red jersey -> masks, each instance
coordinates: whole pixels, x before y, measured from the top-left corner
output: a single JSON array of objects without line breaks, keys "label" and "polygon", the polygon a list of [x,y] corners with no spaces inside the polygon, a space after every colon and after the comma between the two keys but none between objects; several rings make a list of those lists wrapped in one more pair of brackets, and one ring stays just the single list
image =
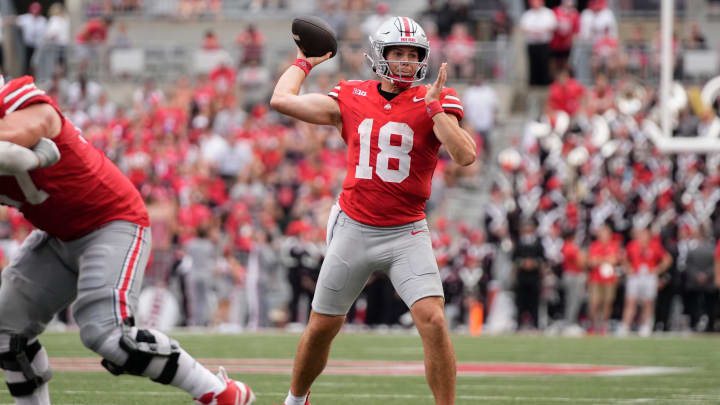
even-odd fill
[{"label": "red jersey", "polygon": [[580,249],[574,242],[570,241],[565,241],[563,246],[561,250],[563,257],[563,272],[566,273],[578,274],[583,273],[583,269],[580,264],[581,254],[582,253]]},{"label": "red jersey", "polygon": [[[590,260],[597,258],[608,256],[612,256],[617,259],[619,259],[620,249],[620,245],[617,241],[612,240],[607,243],[603,243],[598,240],[590,244],[588,255]],[[614,266],[605,264],[592,268],[590,274],[589,281],[592,283],[611,283],[615,282],[617,278],[614,270]]]},{"label": "red jersey", "polygon": [[563,7],[559,6],[553,9],[557,22],[557,27],[554,32],[550,44],[550,49],[558,51],[568,51],[572,48],[573,36],[579,32],[580,24],[579,13],[574,9],[569,10]]},{"label": "red jersey", "polygon": [[564,84],[556,81],[550,86],[548,100],[550,107],[555,110],[561,110],[566,112],[572,116],[579,110],[585,90],[583,86],[579,82],[572,78],[568,78]]},{"label": "red jersey", "polygon": [[76,35],[76,42],[80,44],[91,42],[97,43],[106,41],[108,28],[104,21],[100,19],[95,18],[88,21],[80,32]]},{"label": "red jersey", "polygon": [[652,274],[656,272],[656,268],[661,262],[666,252],[660,243],[656,241],[651,241],[645,249],[635,240],[631,240],[626,247],[626,252],[629,263],[630,261],[632,274]]},{"label": "red jersey", "polygon": [[69,120],[65,119],[56,104],[33,84],[31,77],[25,76],[9,82],[1,93],[6,95],[5,106],[17,100],[19,110],[37,103],[47,103],[56,109],[62,120],[61,132],[53,139],[62,157],[55,165],[14,176],[0,176],[0,203],[17,207],[34,226],[61,240],[71,240],[81,237],[111,221],[124,220],[143,226],[149,226],[148,214],[139,192],[113,163],[100,151],[87,142],[76,127]]},{"label": "red jersey", "polygon": [[[433,131],[433,121],[428,115],[425,102],[426,86],[418,86],[407,89],[388,101],[379,92],[379,82],[374,80],[362,81],[342,81],[328,94],[339,103],[342,116],[342,136],[347,146],[347,172],[338,204],[347,215],[359,222],[375,226],[395,226],[425,219],[424,209],[431,192],[431,181],[438,159],[438,151],[441,145]],[[444,87],[439,100],[445,111],[462,119],[463,107],[454,89]]]}]

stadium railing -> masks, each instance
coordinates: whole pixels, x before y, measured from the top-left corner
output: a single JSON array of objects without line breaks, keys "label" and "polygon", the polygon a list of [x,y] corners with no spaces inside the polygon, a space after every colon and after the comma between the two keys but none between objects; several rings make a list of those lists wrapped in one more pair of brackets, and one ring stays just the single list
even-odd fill
[{"label": "stadium railing", "polygon": [[[237,67],[240,50],[235,47],[213,51],[209,51],[198,48],[180,46],[113,48],[106,46],[95,46],[91,47],[76,45],[67,48],[70,73],[75,74],[82,70],[89,78],[102,82],[135,80],[139,82],[150,77],[159,82],[168,82],[181,75],[195,75],[209,72],[224,60],[230,60],[233,67]],[[510,83],[513,79],[512,63],[513,53],[507,45],[499,42],[478,42],[476,46],[473,62],[475,66],[475,73],[481,73],[489,80],[500,83]],[[285,55],[293,51],[289,46],[269,46],[264,50],[267,57],[266,67],[272,68],[283,59]],[[452,80],[456,82],[470,82],[472,77]],[[46,62],[44,71],[52,72],[50,62]]]},{"label": "stadium railing", "polygon": [[[261,2],[250,0],[217,0],[213,1],[205,0],[201,1],[189,0],[117,0],[113,1],[101,0],[83,0],[83,10],[87,18],[109,15],[116,17],[151,18],[189,18],[212,19],[216,18],[248,20],[248,12],[255,14],[271,13],[275,15],[279,13],[286,13],[290,15],[299,11],[310,11],[315,9],[316,0],[292,1],[271,1],[271,6],[265,8],[261,7]],[[285,7],[278,7],[273,3],[285,3]]]}]

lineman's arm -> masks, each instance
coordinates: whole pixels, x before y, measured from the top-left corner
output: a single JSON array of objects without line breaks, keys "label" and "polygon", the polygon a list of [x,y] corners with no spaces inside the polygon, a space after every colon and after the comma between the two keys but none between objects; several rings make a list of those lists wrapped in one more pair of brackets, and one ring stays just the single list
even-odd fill
[{"label": "lineman's arm", "polygon": [[[457,117],[443,112],[433,115],[432,119],[434,123],[433,129],[436,136],[445,147],[453,161],[463,166],[467,166],[473,163],[476,158],[476,150],[477,146],[472,138],[460,125]],[[425,98],[426,104],[439,100],[443,86],[447,78],[447,64],[443,63],[439,71],[436,81],[429,87]]]},{"label": "lineman's arm", "polygon": [[54,142],[50,140],[59,134],[62,122],[57,112],[52,106],[43,103],[30,106],[24,109],[11,113],[0,120],[0,174],[10,175],[24,172],[38,168],[50,166],[58,162],[61,156]]},{"label": "lineman's arm", "polygon": [[[292,64],[281,76],[276,85],[270,103],[271,107],[282,114],[313,124],[337,126],[341,121],[339,104],[329,96],[317,93],[311,94],[298,95],[305,77],[305,71]],[[298,48],[298,58],[307,60],[313,67],[330,58],[330,52],[321,57],[313,57],[307,58]]]},{"label": "lineman's arm", "polygon": [[0,119],[0,141],[7,141],[28,148],[32,148],[39,142],[41,138],[48,138],[52,139],[60,133],[62,122],[58,112],[51,105],[44,103],[39,103],[20,110],[15,111]]}]

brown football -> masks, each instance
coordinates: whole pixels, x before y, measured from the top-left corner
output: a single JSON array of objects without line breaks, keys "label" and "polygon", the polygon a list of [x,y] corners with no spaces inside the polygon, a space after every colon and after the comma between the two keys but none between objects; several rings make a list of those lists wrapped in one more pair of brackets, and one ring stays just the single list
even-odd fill
[{"label": "brown football", "polygon": [[334,31],[325,21],[318,17],[312,16],[296,17],[292,22],[292,35],[295,42],[305,55],[309,57],[315,57],[322,56],[328,52],[332,52],[331,57],[334,57],[337,51],[337,46],[336,35]]}]

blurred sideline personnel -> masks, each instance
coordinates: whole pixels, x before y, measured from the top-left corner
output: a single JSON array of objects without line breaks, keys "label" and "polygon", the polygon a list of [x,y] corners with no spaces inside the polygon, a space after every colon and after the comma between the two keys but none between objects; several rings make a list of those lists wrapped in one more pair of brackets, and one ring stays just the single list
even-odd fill
[{"label": "blurred sideline personnel", "polygon": [[115,375],[128,374],[148,377],[160,383],[173,385],[189,393],[201,404],[245,405],[253,402],[254,396],[248,386],[228,378],[223,368],[216,377],[181,348],[177,342],[159,331],[135,327],[133,315],[150,250],[151,237],[147,211],[139,193],[117,167],[101,152],[86,142],[77,128],[65,118],[53,101],[35,86],[31,77],[26,76],[10,81],[0,89],[0,203],[18,208],[37,229],[26,238],[17,256],[2,273],[0,288],[0,366],[4,372],[9,391],[19,405],[50,405],[48,385],[51,375],[47,352],[37,340],[55,313],[71,304],[83,344],[103,357],[102,365]]},{"label": "blurred sideline personnel", "polygon": [[298,59],[278,80],[270,105],[283,114],[314,124],[337,126],[348,148],[348,169],[339,201],[331,210],[327,232],[328,251],[322,266],[312,306],[312,312],[296,353],[290,389],[284,405],[307,405],[310,386],[326,365],[331,343],[343,324],[346,314],[374,271],[386,272],[399,296],[408,305],[423,342],[425,353],[426,377],[438,405],[454,404],[456,374],[455,357],[445,320],[443,290],[424,212],[426,202],[430,195],[432,175],[436,166],[440,146],[444,145],[453,160],[461,165],[472,165],[476,156],[476,146],[472,138],[458,125],[463,116],[463,107],[454,89],[443,87],[447,77],[447,63],[442,64],[435,82],[430,86],[412,86],[425,78],[429,53],[428,41],[422,28],[409,17],[394,17],[385,21],[371,39],[372,69],[382,80],[342,81],[326,95],[316,94],[298,95],[302,83],[312,67],[328,59],[330,55],[306,58],[298,48]]}]

